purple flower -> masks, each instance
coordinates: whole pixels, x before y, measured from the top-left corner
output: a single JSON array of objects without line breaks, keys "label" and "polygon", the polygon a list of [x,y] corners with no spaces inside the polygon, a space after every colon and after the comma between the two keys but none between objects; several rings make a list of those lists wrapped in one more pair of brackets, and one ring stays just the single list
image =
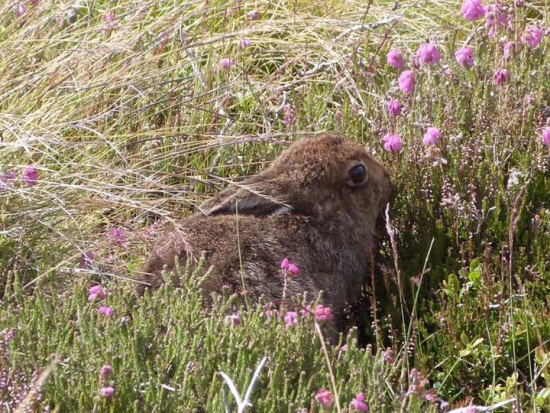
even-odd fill
[{"label": "purple flower", "polygon": [[285,258],[281,263],[281,269],[282,269],[285,276],[289,275],[293,276],[297,276],[300,272],[299,267],[295,264],[291,262],[290,262],[288,258]]},{"label": "purple flower", "polygon": [[284,106],[283,111],[284,115],[283,122],[285,125],[289,126],[293,125],[296,119],[296,112],[294,108],[290,105],[288,104]]},{"label": "purple flower", "polygon": [[109,233],[109,237],[114,244],[120,247],[125,247],[126,235],[123,229],[117,227],[112,229]]},{"label": "purple flower", "polygon": [[402,108],[399,101],[397,99],[393,99],[388,102],[388,111],[391,115],[396,116],[400,115],[401,114]]},{"label": "purple flower", "polygon": [[444,412],[450,408],[450,403],[444,400],[440,402],[440,411]]},{"label": "purple flower", "polygon": [[341,346],[339,350],[338,354],[339,358],[340,356],[348,351],[348,346],[349,345],[345,344]]},{"label": "purple flower", "polygon": [[298,266],[297,265],[292,263],[292,264],[289,265],[288,271],[291,275],[295,276],[299,275],[300,271]]},{"label": "purple flower", "polygon": [[401,51],[397,49],[393,49],[388,52],[387,57],[387,63],[391,66],[396,69],[402,69],[405,65],[403,57]]},{"label": "purple flower", "polygon": [[241,323],[241,318],[239,314],[232,314],[227,317],[227,322],[228,324],[233,326],[240,325]]},{"label": "purple flower", "polygon": [[281,268],[283,271],[287,271],[290,264],[290,260],[288,258],[284,258],[281,263]]},{"label": "purple flower", "polygon": [[114,309],[110,307],[106,306],[102,306],[102,307],[98,309],[98,311],[99,313],[107,316],[110,317],[114,314]]},{"label": "purple flower", "polygon": [[475,21],[485,16],[485,10],[482,5],[480,0],[465,0],[462,5],[461,11],[465,19],[469,21]]},{"label": "purple flower", "polygon": [[355,411],[369,411],[369,407],[368,406],[365,402],[365,396],[363,392],[361,392],[357,394],[357,396],[352,400],[351,404]]},{"label": "purple flower", "polygon": [[230,58],[222,58],[220,62],[220,66],[223,70],[228,71],[230,71],[234,65],[234,60]]},{"label": "purple flower", "polygon": [[415,74],[414,72],[410,70],[405,70],[407,71],[403,71],[399,77],[398,81],[400,90],[404,93],[409,94],[413,92],[415,87]]},{"label": "purple flower", "polygon": [[546,127],[543,131],[541,138],[543,145],[549,146],[550,144],[550,127]]},{"label": "purple flower", "polygon": [[10,341],[15,337],[15,333],[13,329],[11,328],[9,328],[5,333],[4,340],[5,344],[9,344]]},{"label": "purple flower", "polygon": [[315,313],[315,320],[318,322],[322,322],[332,320],[334,317],[331,311],[330,307],[326,307],[320,304],[316,306]]},{"label": "purple flower", "polygon": [[287,311],[284,318],[285,323],[287,328],[298,325],[298,316],[297,312],[293,311]]},{"label": "purple flower", "polygon": [[505,59],[510,59],[512,55],[513,49],[515,45],[515,42],[508,41],[504,43],[503,48],[503,54]]},{"label": "purple flower", "polygon": [[103,366],[102,367],[100,371],[100,379],[103,380],[113,374],[113,368],[109,365],[107,364]]},{"label": "purple flower", "polygon": [[436,45],[432,43],[426,43],[421,45],[417,51],[417,54],[420,64],[428,64],[433,66],[439,62],[441,58],[440,53]]},{"label": "purple flower", "polygon": [[423,144],[426,145],[432,145],[437,144],[441,137],[441,132],[438,128],[432,127],[428,127],[426,133],[423,138]]},{"label": "purple flower", "polygon": [[471,48],[467,46],[463,46],[455,52],[455,57],[458,64],[470,68],[473,66],[474,61],[473,52],[472,48]]},{"label": "purple flower", "polygon": [[100,389],[100,394],[102,398],[111,398],[115,393],[115,389],[112,387],[104,387]]},{"label": "purple flower", "polygon": [[89,251],[83,254],[81,259],[80,266],[82,268],[92,268],[95,255],[93,252]]},{"label": "purple flower", "polygon": [[401,137],[397,135],[388,134],[383,137],[384,147],[385,150],[391,152],[398,152],[402,150],[402,142]]},{"label": "purple flower", "polygon": [[493,76],[493,80],[496,85],[500,85],[506,83],[509,77],[509,72],[505,69],[497,69],[494,74]]},{"label": "purple flower", "polygon": [[253,10],[247,13],[246,18],[248,20],[258,20],[260,17],[260,12],[256,9]]},{"label": "purple flower", "polygon": [[493,39],[496,29],[501,29],[505,28],[508,20],[506,15],[503,10],[502,5],[498,3],[485,7],[485,12],[486,20],[485,27],[489,28],[488,36]]},{"label": "purple flower", "polygon": [[0,191],[4,191],[12,186],[11,183],[15,178],[15,173],[11,171],[7,171],[6,173],[2,174],[0,174]]},{"label": "purple flower", "polygon": [[323,408],[327,408],[328,409],[332,407],[333,401],[332,395],[330,391],[323,388],[321,388],[316,392],[315,396],[315,400],[320,403]]},{"label": "purple flower", "polygon": [[244,38],[240,40],[240,45],[241,49],[244,49],[248,47],[252,44],[252,41],[249,39]]},{"label": "purple flower", "polygon": [[112,22],[116,17],[115,12],[114,14],[113,10],[102,15],[102,21],[105,22]]},{"label": "purple flower", "polygon": [[35,185],[38,181],[38,174],[37,170],[33,167],[27,167],[24,172],[23,178],[26,183],[29,187]]},{"label": "purple flower", "polygon": [[542,30],[536,26],[530,25],[526,27],[526,28],[521,37],[522,43],[526,44],[534,48],[539,45],[542,39]]},{"label": "purple flower", "polygon": [[275,309],[266,309],[264,313],[267,318],[277,318],[281,315],[280,314],[279,310]]},{"label": "purple flower", "polygon": [[95,285],[89,289],[89,292],[88,301],[99,301],[105,299],[108,295],[108,291],[106,288],[102,287],[99,285]]},{"label": "purple flower", "polygon": [[385,363],[389,364],[393,364],[395,360],[394,356],[394,352],[391,348],[387,347],[385,351],[382,352],[383,359]]},{"label": "purple flower", "polygon": [[16,17],[20,17],[24,15],[27,11],[26,7],[25,6],[22,2],[20,2],[14,6],[14,12]]}]

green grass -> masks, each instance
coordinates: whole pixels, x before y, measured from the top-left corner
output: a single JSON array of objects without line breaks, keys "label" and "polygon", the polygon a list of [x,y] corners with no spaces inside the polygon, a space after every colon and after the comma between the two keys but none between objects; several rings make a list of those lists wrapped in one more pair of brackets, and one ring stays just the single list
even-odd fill
[{"label": "green grass", "polygon": [[[227,373],[243,393],[262,357],[269,357],[252,396],[255,411],[319,411],[314,392],[323,387],[334,392],[328,368],[330,364],[343,411],[359,391],[364,392],[372,411],[437,411],[439,406],[424,400],[434,394],[454,407],[518,398],[516,411],[548,411],[550,392],[548,384],[550,267],[548,257],[550,241],[549,152],[539,139],[550,115],[550,68],[549,37],[533,50],[519,41],[527,24],[549,27],[549,7],[544,0],[526,1],[526,7],[515,8],[513,1],[503,2],[515,11],[514,28],[489,39],[481,21],[469,23],[461,17],[459,0],[400,2],[381,1],[207,2],[100,2],[25,4],[27,12],[18,18],[11,3],[0,5],[0,173],[15,172],[17,177],[0,195],[0,410],[14,410],[56,355],[57,363],[31,402],[34,410],[81,411],[223,411],[223,389],[232,399],[218,372]],[[261,309],[241,313],[242,323],[235,327],[226,321],[237,305],[228,296],[208,310],[192,276],[185,292],[169,287],[157,295],[134,303],[132,281],[161,230],[190,213],[197,204],[230,182],[256,173],[271,162],[290,140],[333,129],[366,145],[389,169],[397,191],[390,215],[394,235],[381,234],[381,269],[376,283],[366,282],[365,299],[353,319],[359,326],[339,339],[350,348],[339,356],[339,345],[329,343],[326,356],[310,319],[288,330],[282,320],[267,320]],[[385,55],[393,46],[403,50],[409,63],[419,45],[429,39],[437,43],[443,58],[434,68],[416,68],[415,94],[404,96],[397,86],[398,71],[387,65]],[[97,282],[110,288],[107,304],[116,309],[113,318],[97,314],[99,304],[87,302],[87,289]],[[468,70],[457,65],[453,53],[467,42],[474,50],[475,66]],[[384,151],[381,139],[389,131],[402,136],[404,150],[398,154]],[[429,149],[421,143],[427,126],[440,127],[443,142]],[[417,395],[408,395],[415,367],[428,381]],[[397,97],[405,107],[404,117],[390,117],[385,104]],[[28,165],[38,169],[38,184],[27,187],[21,176]],[[508,68],[511,77],[505,85],[495,85],[491,79],[496,68]],[[511,60],[503,58],[503,38],[519,42]],[[115,369],[108,383],[99,383],[99,370],[107,362]],[[83,253],[95,254],[93,270],[79,268]],[[117,389],[112,399],[100,399],[99,390],[109,383]],[[127,237],[121,246],[109,235],[112,228],[122,228]],[[219,68],[222,57],[236,62],[229,72]],[[386,347],[394,352],[393,363],[383,362]],[[285,112],[295,112],[295,122],[285,123]],[[243,50],[239,43],[246,37],[252,44]],[[252,10],[259,10],[259,19],[249,18]],[[114,20],[101,18],[114,11]]]}]

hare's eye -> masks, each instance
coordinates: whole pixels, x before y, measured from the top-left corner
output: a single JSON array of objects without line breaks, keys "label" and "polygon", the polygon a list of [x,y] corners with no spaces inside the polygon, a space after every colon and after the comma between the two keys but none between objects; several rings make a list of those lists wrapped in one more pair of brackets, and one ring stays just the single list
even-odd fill
[{"label": "hare's eye", "polygon": [[360,164],[358,164],[350,169],[349,172],[350,185],[354,186],[358,186],[360,185],[365,181],[367,174],[366,170],[364,165]]}]

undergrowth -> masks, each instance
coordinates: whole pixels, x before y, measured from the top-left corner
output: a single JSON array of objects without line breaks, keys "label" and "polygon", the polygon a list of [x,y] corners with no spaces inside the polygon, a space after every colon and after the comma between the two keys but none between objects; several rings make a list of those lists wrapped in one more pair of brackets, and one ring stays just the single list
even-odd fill
[{"label": "undergrowth", "polygon": [[[345,410],[361,391],[372,411],[436,411],[441,408],[517,400],[506,408],[516,411],[548,411],[549,272],[548,247],[550,242],[549,151],[545,137],[550,117],[549,5],[544,1],[503,1],[479,20],[467,21],[461,13],[462,0],[400,2],[323,0],[318,2],[216,1],[203,2],[89,1],[66,3],[30,0],[0,4],[0,147],[0,297],[0,410],[13,411],[29,393],[31,409],[65,411],[222,411],[224,396],[233,409],[231,395],[218,372],[225,372],[241,391],[264,356],[268,357],[251,399],[255,411],[320,411],[319,389],[327,389]],[[365,299],[349,322],[360,326],[324,347],[312,320],[307,319],[290,329],[281,318],[267,319],[263,307],[246,312],[225,296],[210,310],[196,290],[165,289],[155,296],[135,301],[132,293],[141,264],[157,237],[216,191],[264,168],[292,141],[304,135],[334,130],[364,144],[390,171],[395,188],[387,234],[381,233],[381,262],[375,283],[365,282]],[[108,305],[115,314],[100,313],[101,304],[85,299],[89,287],[98,283],[109,288]],[[432,66],[421,62],[416,50],[427,41],[437,46],[442,58]],[[408,94],[397,80],[404,69],[415,72],[415,89]],[[466,45],[474,51],[472,68],[457,60],[454,53]],[[398,48],[404,57],[405,68],[388,65],[387,53]],[[528,27],[540,27],[543,38],[535,46],[525,37]],[[422,143],[429,126],[442,132],[436,143]],[[399,137],[402,150],[384,146],[387,134]],[[388,112],[388,103],[397,98],[403,110],[396,116]],[[106,363],[114,370],[108,378],[99,373]],[[111,387],[115,394],[102,396],[102,389]]]}]

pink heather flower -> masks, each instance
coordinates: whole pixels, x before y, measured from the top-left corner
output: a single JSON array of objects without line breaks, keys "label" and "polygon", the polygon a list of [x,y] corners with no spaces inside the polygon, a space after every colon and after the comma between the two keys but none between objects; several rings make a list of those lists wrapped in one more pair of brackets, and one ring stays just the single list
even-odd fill
[{"label": "pink heather flower", "polygon": [[297,312],[293,311],[287,311],[284,318],[285,323],[287,328],[298,325],[298,316]]},{"label": "pink heather flower", "polygon": [[93,267],[93,263],[95,256],[93,252],[85,252],[82,256],[80,264],[81,269],[82,268],[91,268]]},{"label": "pink heather flower", "polygon": [[283,271],[287,271],[290,264],[290,262],[288,258],[284,258],[281,263],[281,268]]},{"label": "pink heather flower", "polygon": [[465,19],[469,21],[474,21],[479,19],[485,16],[485,10],[482,5],[480,0],[465,0],[462,5],[461,11]]},{"label": "pink heather flower", "polygon": [[322,322],[332,320],[334,317],[331,311],[330,307],[326,307],[320,304],[316,307],[315,311],[314,316],[315,314],[315,320],[318,322]]},{"label": "pink heather flower", "polygon": [[351,404],[355,411],[369,411],[369,407],[368,406],[365,402],[365,396],[363,392],[361,392],[357,394],[357,396],[352,400]]},{"label": "pink heather flower", "polygon": [[494,74],[493,76],[493,80],[496,85],[500,85],[506,83],[508,80],[509,76],[509,72],[505,69],[497,69]]},{"label": "pink heather flower", "polygon": [[295,276],[299,275],[300,271],[298,266],[294,263],[290,262],[288,258],[285,258],[281,263],[281,268],[286,276],[287,275]]},{"label": "pink heather flower", "polygon": [[395,360],[394,359],[394,352],[391,348],[387,347],[385,351],[382,352],[382,356],[385,363],[389,364],[393,364]]},{"label": "pink heather flower", "polygon": [[538,26],[528,25],[525,30],[521,37],[522,43],[526,44],[534,48],[539,45],[542,39],[542,31]]},{"label": "pink heather flower", "polygon": [[388,102],[388,111],[391,115],[396,116],[400,115],[402,110],[402,108],[399,101],[396,99],[394,99]]},{"label": "pink heather flower", "polygon": [[113,10],[102,15],[102,21],[105,22],[110,22],[114,20],[116,16]]},{"label": "pink heather flower", "polygon": [[550,127],[546,127],[543,132],[541,138],[543,145],[548,146],[550,146]]},{"label": "pink heather flower", "polygon": [[99,313],[107,316],[110,317],[114,314],[114,309],[110,307],[106,306],[102,306],[98,311]]},{"label": "pink heather flower", "polygon": [[432,127],[428,127],[425,136],[424,134],[423,143],[425,145],[432,145],[437,144],[441,137],[441,132],[438,128]]},{"label": "pink heather flower", "polygon": [[414,72],[410,70],[405,70],[407,71],[403,71],[399,77],[398,81],[400,90],[404,93],[409,94],[413,92],[415,87],[415,74]]},{"label": "pink heather flower", "polygon": [[257,9],[251,10],[253,11],[248,12],[246,16],[247,20],[258,20],[260,17],[260,13]]},{"label": "pink heather flower", "polygon": [[103,366],[102,367],[100,371],[100,379],[103,380],[113,374],[113,368],[109,365],[107,364]]},{"label": "pink heather flower", "polygon": [[4,340],[5,344],[9,344],[10,341],[15,337],[15,333],[13,329],[11,328],[9,328],[6,332],[4,338]]},{"label": "pink heather flower", "polygon": [[384,147],[385,150],[391,152],[398,152],[402,150],[402,142],[401,138],[397,135],[394,135],[388,134],[383,137]]},{"label": "pink heather flower", "polygon": [[424,393],[424,397],[428,402],[433,404],[434,403],[436,402],[438,397],[437,395],[437,391],[434,389],[429,389],[428,391]]},{"label": "pink heather flower", "polygon": [[300,271],[298,266],[296,264],[292,263],[291,263],[288,268],[288,272],[292,275],[295,276],[299,275]]},{"label": "pink heather flower", "polygon": [[455,57],[458,64],[470,68],[472,67],[474,62],[473,51],[470,47],[466,46],[459,48],[455,53]]},{"label": "pink heather flower", "polygon": [[33,167],[27,167],[24,172],[23,178],[26,183],[29,187],[35,185],[38,181],[38,174],[37,170]]},{"label": "pink heather flower", "polygon": [[420,64],[428,64],[433,66],[439,62],[441,58],[440,53],[436,45],[432,43],[425,43],[420,46],[417,52],[417,56],[419,60]]},{"label": "pink heather flower", "polygon": [[14,12],[16,17],[20,17],[24,15],[27,11],[26,7],[25,6],[22,2],[20,2],[14,6]]},{"label": "pink heather flower", "polygon": [[88,301],[99,301],[105,299],[108,295],[108,290],[105,288],[98,285],[95,285],[89,289],[89,292]]},{"label": "pink heather flower", "polygon": [[330,391],[323,388],[321,388],[316,392],[315,396],[315,400],[320,403],[323,408],[327,408],[328,409],[332,407],[333,401],[332,395]]},{"label": "pink heather flower", "polygon": [[501,4],[497,3],[485,7],[485,12],[486,20],[485,27],[489,28],[488,36],[493,39],[496,29],[501,29],[505,28],[508,20],[507,16],[504,12]]},{"label": "pink heather flower", "polygon": [[340,356],[348,351],[348,346],[349,345],[345,344],[341,346],[339,350],[338,354],[339,358]]},{"label": "pink heather flower", "polygon": [[503,54],[505,59],[510,59],[512,55],[513,49],[515,45],[515,42],[508,41],[504,43],[503,48]]},{"label": "pink heather flower", "polygon": [[6,173],[2,174],[0,174],[0,191],[2,191],[6,190],[12,186],[11,181],[15,180],[15,175],[16,174],[11,171],[7,171]]},{"label": "pink heather flower", "polygon": [[220,62],[220,66],[223,70],[228,71],[230,71],[234,65],[234,60],[230,58],[222,58]]},{"label": "pink heather flower", "polygon": [[450,403],[446,401],[441,401],[440,404],[440,410],[444,412],[450,408]]},{"label": "pink heather flower", "polygon": [[397,49],[393,49],[388,52],[387,57],[387,63],[391,66],[396,69],[401,69],[403,68],[405,64],[401,51]]},{"label": "pink heather flower", "polygon": [[100,389],[100,394],[102,398],[111,398],[115,393],[115,389],[112,387],[104,387]]},{"label": "pink heather flower", "polygon": [[125,247],[126,235],[123,229],[116,227],[118,228],[114,228],[109,232],[109,236],[112,242],[116,245],[120,247]]},{"label": "pink heather flower", "polygon": [[283,110],[284,116],[283,123],[288,126],[289,126],[293,125],[296,119],[296,112],[294,108],[290,105],[288,104],[284,106]]},{"label": "pink heather flower", "polygon": [[239,314],[232,314],[227,317],[227,320],[228,324],[233,326],[240,325],[241,323],[241,318]]},{"label": "pink heather flower", "polygon": [[280,314],[279,310],[275,309],[274,310],[268,309],[267,311],[266,309],[264,313],[267,318],[273,318],[273,317],[277,318],[281,315]]},{"label": "pink heather flower", "polygon": [[244,49],[252,45],[252,41],[249,39],[244,38],[240,40],[240,45],[241,49]]}]

